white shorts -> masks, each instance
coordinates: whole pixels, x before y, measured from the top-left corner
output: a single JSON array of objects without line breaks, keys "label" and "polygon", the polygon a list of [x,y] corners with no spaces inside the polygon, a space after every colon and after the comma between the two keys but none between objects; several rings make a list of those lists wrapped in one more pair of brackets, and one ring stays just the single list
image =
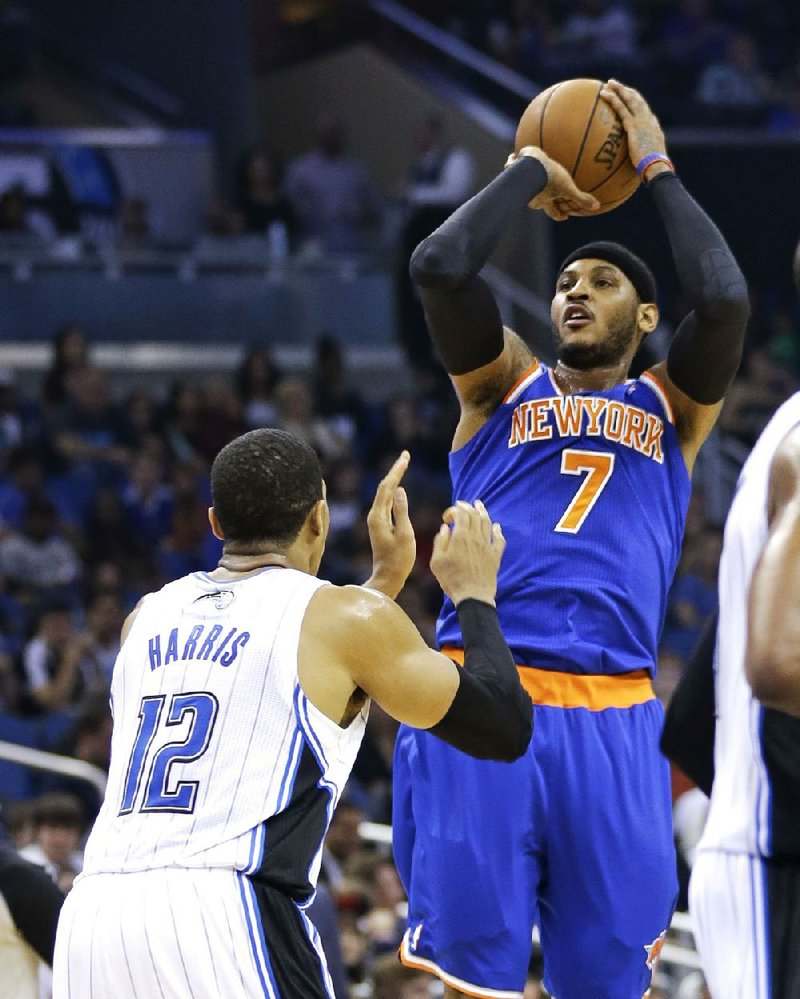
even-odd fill
[{"label": "white shorts", "polygon": [[83,876],[77,880],[64,905],[59,920],[55,950],[53,999],[219,999],[223,997],[247,997],[332,999],[333,994],[318,934],[304,913],[284,893],[252,883],[249,878],[232,871],[169,868],[135,873]]},{"label": "white shorts", "polygon": [[763,859],[749,855],[706,850],[697,854],[691,877],[689,898],[697,948],[703,962],[707,983],[713,999],[796,999],[800,993],[800,861],[793,859]]}]

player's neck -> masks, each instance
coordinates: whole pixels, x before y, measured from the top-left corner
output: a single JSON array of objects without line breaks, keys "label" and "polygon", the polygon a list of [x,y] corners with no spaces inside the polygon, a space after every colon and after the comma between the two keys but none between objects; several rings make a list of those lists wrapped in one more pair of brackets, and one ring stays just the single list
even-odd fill
[{"label": "player's neck", "polygon": [[217,579],[236,578],[256,572],[268,567],[295,568],[287,555],[274,552],[265,552],[249,554],[237,554],[224,551],[216,569],[210,575]]},{"label": "player's neck", "polygon": [[559,389],[566,394],[584,391],[605,391],[625,381],[628,375],[630,361],[627,357],[618,364],[588,369],[581,369],[573,368],[559,360],[553,370],[553,377]]}]

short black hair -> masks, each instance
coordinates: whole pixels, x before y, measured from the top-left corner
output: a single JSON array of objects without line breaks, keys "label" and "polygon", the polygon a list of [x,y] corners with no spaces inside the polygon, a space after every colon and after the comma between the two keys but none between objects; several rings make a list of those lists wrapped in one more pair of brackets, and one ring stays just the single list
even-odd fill
[{"label": "short black hair", "polygon": [[212,504],[227,542],[249,543],[267,540],[280,547],[288,546],[295,540],[310,510],[322,497],[322,472],[318,456],[308,444],[287,432],[272,428],[264,428],[251,431],[233,440],[219,452],[213,463],[211,473]]}]

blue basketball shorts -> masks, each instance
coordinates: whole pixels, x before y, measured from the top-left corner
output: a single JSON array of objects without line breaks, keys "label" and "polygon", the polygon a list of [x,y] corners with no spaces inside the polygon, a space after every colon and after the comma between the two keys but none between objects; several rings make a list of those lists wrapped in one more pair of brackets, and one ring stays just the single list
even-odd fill
[{"label": "blue basketball shorts", "polygon": [[453,987],[473,996],[516,999],[522,994],[531,953],[532,927],[539,925],[547,990],[558,999],[641,999],[650,984],[652,966],[673,912],[677,891],[668,765],[658,748],[663,719],[662,705],[651,695],[649,700],[626,707],[597,709],[536,704],[533,738],[526,754],[513,764],[473,759],[424,732],[402,727],[395,746],[393,823],[395,859],[409,898],[408,926],[399,955],[405,964],[430,971]]}]

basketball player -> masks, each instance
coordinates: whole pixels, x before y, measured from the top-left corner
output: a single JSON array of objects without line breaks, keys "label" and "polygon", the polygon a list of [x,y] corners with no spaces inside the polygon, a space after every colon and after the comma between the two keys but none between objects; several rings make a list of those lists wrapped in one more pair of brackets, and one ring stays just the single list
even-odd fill
[{"label": "basketball player", "polygon": [[431,561],[432,569],[457,605],[466,645],[465,669],[430,648],[394,601],[414,563],[415,542],[400,481],[410,458],[405,451],[380,486],[368,521],[376,566],[368,587],[335,587],[316,578],[330,521],[319,464],[311,448],[285,432],[265,429],[245,434],[224,448],[213,463],[211,525],[225,547],[217,570],[184,577],[145,597],[126,623],[112,682],[114,724],[108,792],[86,847],[84,873],[75,883],[59,923],[54,974],[55,999],[264,996],[274,999],[332,999],[333,994],[317,932],[304,911],[313,897],[325,832],[362,740],[369,697],[376,697],[394,717],[429,730],[466,752],[512,761],[524,751],[531,736],[532,711],[501,633],[493,602],[504,537],[480,504],[458,504],[446,512]]},{"label": "basketball player", "polygon": [[694,920],[696,941],[713,999],[740,996],[749,999],[793,999],[800,994],[800,699],[800,396],[798,392],[780,407],[756,443],[741,472],[725,530],[719,574],[719,618],[714,656],[716,723],[714,747],[714,780],[707,824],[699,845],[690,883],[690,907]]},{"label": "basketball player", "polygon": [[[436,973],[446,984],[445,994],[513,999],[522,995],[534,921],[540,925],[547,990],[559,999],[642,999],[671,916],[677,889],[667,764],[657,751],[663,713],[651,687],[667,594],[680,552],[692,467],[739,363],[748,310],[746,284],[723,237],[675,176],[658,121],[637,91],[610,81],[601,94],[622,118],[633,164],[647,166],[647,186],[669,237],[680,282],[692,308],[677,330],[667,359],[633,381],[627,372],[639,345],[658,322],[655,281],[643,261],[617,243],[595,243],[573,251],[560,266],[551,310],[559,361],[549,369],[501,322],[494,298],[478,274],[511,217],[529,204],[559,219],[591,209],[594,200],[576,189],[567,172],[535,147],[525,148],[494,181],[457,211],[415,250],[411,263],[435,344],[455,386],[462,408],[450,459],[454,498],[470,502],[481,499],[512,542],[498,581],[498,616],[536,710],[536,734],[526,755],[508,768],[471,760],[421,733],[402,728],[395,747],[395,857],[409,895],[409,925],[400,950],[404,963]],[[463,639],[451,601],[446,600],[437,627],[443,651],[455,657]]]}]

